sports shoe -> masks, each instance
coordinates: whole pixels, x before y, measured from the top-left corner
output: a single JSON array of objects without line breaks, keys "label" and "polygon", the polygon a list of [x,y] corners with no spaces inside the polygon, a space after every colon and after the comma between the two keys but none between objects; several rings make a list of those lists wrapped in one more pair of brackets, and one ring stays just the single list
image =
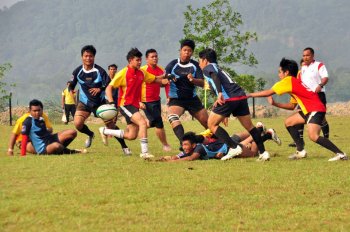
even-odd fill
[{"label": "sports shoe", "polygon": [[122,148],[123,152],[125,156],[131,156],[132,154],[131,150],[129,149],[131,148]]},{"label": "sports shoe", "polygon": [[91,146],[93,138],[94,138],[94,132],[91,137],[90,135],[86,140],[85,143],[85,148],[89,148]]},{"label": "sports shoe", "polygon": [[266,129],[265,125],[261,122],[259,121],[258,123],[257,121],[256,128],[262,128],[262,135],[266,133]]},{"label": "sports shoe", "polygon": [[242,152],[242,148],[238,145],[237,147],[233,149],[234,148],[230,148],[228,152],[225,156],[220,159],[224,161],[226,160],[229,160],[235,157],[236,156],[240,155]]},{"label": "sports shoe", "polygon": [[142,153],[141,152],[140,157],[144,159],[150,159],[155,157],[151,154],[147,153]]},{"label": "sports shoe", "polygon": [[168,152],[170,152],[172,150],[170,146],[171,145],[163,145],[163,151]]},{"label": "sports shoe", "polygon": [[267,133],[270,133],[272,137],[272,140],[278,144],[280,146],[282,142],[281,141],[276,132],[274,129],[271,128],[267,130]]},{"label": "sports shoe", "polygon": [[258,161],[269,161],[270,159],[270,154],[266,151],[265,151],[261,154],[259,154],[259,156],[257,160]]},{"label": "sports shoe", "polygon": [[304,150],[300,151],[295,151],[297,152],[292,155],[288,157],[289,159],[294,160],[305,158],[307,157],[307,152]]},{"label": "sports shoe", "polygon": [[348,156],[344,153],[337,153],[336,156],[335,156],[332,158],[327,161],[333,161],[344,160],[348,160]]},{"label": "sports shoe", "polygon": [[108,146],[108,138],[104,133],[105,127],[100,127],[99,130],[99,132],[101,136],[102,141],[105,146]]},{"label": "sports shoe", "polygon": [[88,153],[87,149],[74,149],[75,152],[78,153],[84,154]]}]

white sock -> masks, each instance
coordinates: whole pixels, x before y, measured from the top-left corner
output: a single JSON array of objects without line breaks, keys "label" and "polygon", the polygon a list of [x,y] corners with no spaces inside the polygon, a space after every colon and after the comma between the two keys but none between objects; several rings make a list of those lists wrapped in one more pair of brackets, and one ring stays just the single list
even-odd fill
[{"label": "white sock", "polygon": [[142,138],[140,139],[141,149],[141,153],[148,153],[148,138]]},{"label": "white sock", "polygon": [[120,130],[110,129],[105,128],[104,130],[104,134],[106,135],[110,135],[114,136],[118,138],[123,138],[124,136],[124,130]]}]

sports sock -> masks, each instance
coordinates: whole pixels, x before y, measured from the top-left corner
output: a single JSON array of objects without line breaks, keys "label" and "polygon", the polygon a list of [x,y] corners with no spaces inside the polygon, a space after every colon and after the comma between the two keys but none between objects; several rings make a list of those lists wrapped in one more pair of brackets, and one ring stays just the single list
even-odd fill
[{"label": "sports sock", "polygon": [[105,128],[104,130],[104,134],[106,135],[110,135],[114,136],[118,138],[124,138],[124,130],[120,130],[120,129],[118,130]]},{"label": "sports sock", "polygon": [[288,127],[287,128],[287,129],[289,133],[294,141],[296,145],[297,151],[302,151],[304,148],[304,143],[302,139],[301,140],[300,135],[296,127],[294,126],[290,126]]},{"label": "sports sock", "polygon": [[260,137],[262,137],[262,141],[264,142],[268,140],[271,140],[272,139],[272,135],[269,133],[267,133],[262,136]]},{"label": "sports sock", "polygon": [[148,153],[148,138],[141,138],[140,141],[141,149],[141,153]]},{"label": "sports sock", "polygon": [[75,139],[73,137],[72,139],[68,139],[63,142],[62,144],[65,148],[69,146],[68,145]]},{"label": "sports sock", "polygon": [[294,126],[298,131],[300,137],[303,144],[305,144],[303,136],[304,134],[304,124],[298,124]]},{"label": "sports sock", "polygon": [[331,151],[335,153],[343,153],[340,149],[327,138],[320,136],[319,137],[316,141],[316,143]]},{"label": "sports sock", "polygon": [[[115,137],[120,144],[122,148],[128,148],[128,146],[126,144],[124,139],[122,138]],[[116,124],[114,128],[114,129],[118,129],[119,130],[120,129]]]},{"label": "sports sock", "polygon": [[255,127],[249,131],[250,135],[252,136],[254,141],[257,145],[259,152],[259,154],[261,154],[265,152],[265,148],[263,142],[263,138],[262,140],[261,134],[257,128]]},{"label": "sports sock", "polygon": [[182,139],[182,138],[184,134],[184,129],[182,125],[180,124],[173,128],[173,130],[175,134],[181,143]]},{"label": "sports sock", "polygon": [[87,125],[84,124],[82,129],[79,130],[78,128],[79,133],[80,132],[88,135],[89,136],[93,136],[94,134],[94,132],[93,132],[89,129]]},{"label": "sports sock", "polygon": [[325,138],[329,138],[329,132],[330,128],[329,130],[329,125],[327,121],[325,119],[322,123],[321,128],[323,134]]},{"label": "sports sock", "polygon": [[233,141],[229,135],[222,127],[218,126],[217,130],[214,132],[215,136],[225,143],[231,148],[236,148],[238,144],[234,141]]}]

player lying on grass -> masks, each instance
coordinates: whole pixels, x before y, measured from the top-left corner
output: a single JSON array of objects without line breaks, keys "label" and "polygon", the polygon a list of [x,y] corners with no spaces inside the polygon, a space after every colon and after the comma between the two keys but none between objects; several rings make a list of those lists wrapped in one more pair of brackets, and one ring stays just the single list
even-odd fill
[{"label": "player lying on grass", "polygon": [[[320,136],[321,126],[325,116],[326,108],[316,93],[308,89],[302,84],[301,80],[296,78],[298,71],[298,65],[294,60],[290,60],[283,58],[280,63],[279,72],[279,77],[281,80],[273,85],[271,89],[249,94],[248,97],[268,97],[277,94],[279,95],[287,93],[294,97],[301,109],[302,110],[288,117],[285,121],[285,126],[296,144],[297,152],[289,158],[299,159],[307,157],[303,142],[300,137],[298,130],[295,126],[299,124],[307,124],[309,137],[312,141],[333,152],[336,155],[328,161],[347,160],[348,156],[327,138]],[[288,109],[288,104],[292,107],[289,109],[294,109],[295,105],[288,103],[284,103],[287,105],[283,108]],[[280,107],[282,105],[276,105]]]},{"label": "player lying on grass", "polygon": [[[164,156],[159,158],[158,161],[190,161],[197,160],[220,159],[226,155],[229,149],[229,147],[224,143],[216,139],[214,135],[209,131],[211,130],[207,130],[197,136],[194,132],[188,132],[183,136],[182,143],[183,152],[173,156]],[[246,131],[245,131],[232,135],[231,137],[232,140],[239,144],[242,149],[242,153],[234,157],[241,158],[245,158],[254,157],[259,155],[259,151],[257,145],[254,141],[251,135]],[[273,128],[266,130],[261,122],[257,128],[261,134],[263,142],[270,140],[274,140],[279,146],[281,143],[281,141]]]},{"label": "player lying on grass", "polygon": [[35,154],[61,154],[68,153],[68,154],[85,152],[86,150],[81,151],[77,150],[70,150],[66,147],[74,140],[78,133],[75,130],[71,129],[64,130],[53,135],[48,129],[43,118],[43,104],[38,100],[35,99],[29,102],[29,109],[30,115],[23,121],[21,135],[22,133],[21,152],[22,156],[26,155],[27,149],[27,144],[30,139],[33,146]]}]

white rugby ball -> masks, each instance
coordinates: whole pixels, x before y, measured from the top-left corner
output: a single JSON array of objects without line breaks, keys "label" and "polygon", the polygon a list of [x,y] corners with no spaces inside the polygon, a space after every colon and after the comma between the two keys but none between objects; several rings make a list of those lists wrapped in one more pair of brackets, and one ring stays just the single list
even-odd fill
[{"label": "white rugby ball", "polygon": [[117,114],[117,110],[115,106],[111,104],[104,104],[97,108],[96,113],[97,116],[104,120],[110,120],[114,118]]}]

